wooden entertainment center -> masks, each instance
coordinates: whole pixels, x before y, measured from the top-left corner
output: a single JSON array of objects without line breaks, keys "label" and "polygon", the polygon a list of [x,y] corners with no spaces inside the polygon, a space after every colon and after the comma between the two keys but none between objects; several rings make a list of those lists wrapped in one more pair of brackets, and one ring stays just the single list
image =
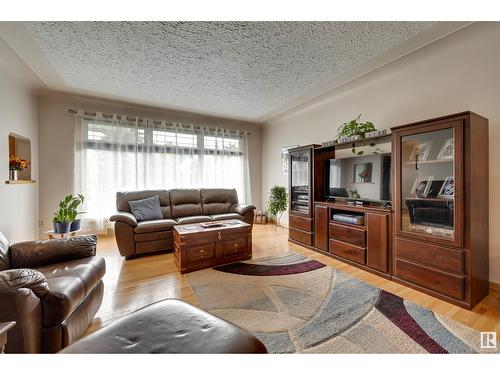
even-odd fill
[{"label": "wooden entertainment center", "polygon": [[[471,112],[456,114],[391,128],[392,134],[333,146],[308,145],[289,150],[289,240],[383,277],[414,288],[470,310],[489,293],[488,120]],[[331,162],[341,163],[342,155],[350,155],[354,159],[362,149],[365,156],[374,155],[374,163],[345,164],[332,172]],[[390,164],[390,171],[383,177],[379,148],[383,144],[391,146],[383,161]],[[358,194],[364,190],[385,193],[389,200],[364,199]],[[341,195],[332,198],[330,191]]]}]

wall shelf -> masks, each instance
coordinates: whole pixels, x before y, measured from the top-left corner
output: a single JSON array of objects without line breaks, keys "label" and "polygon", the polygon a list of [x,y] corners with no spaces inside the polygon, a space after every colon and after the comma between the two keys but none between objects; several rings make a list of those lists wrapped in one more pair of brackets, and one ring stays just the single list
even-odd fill
[{"label": "wall shelf", "polygon": [[31,184],[36,183],[36,180],[6,180],[5,183],[8,184]]}]

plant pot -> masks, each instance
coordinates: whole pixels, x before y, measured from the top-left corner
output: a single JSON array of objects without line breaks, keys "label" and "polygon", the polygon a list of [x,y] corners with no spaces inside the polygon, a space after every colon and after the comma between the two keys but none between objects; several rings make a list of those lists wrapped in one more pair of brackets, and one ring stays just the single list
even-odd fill
[{"label": "plant pot", "polygon": [[81,226],[81,220],[79,219],[76,220],[71,223],[70,230],[70,232],[72,232],[80,230]]},{"label": "plant pot", "polygon": [[68,233],[70,231],[71,223],[59,223],[55,222],[54,225],[54,232],[60,234],[64,233]]},{"label": "plant pot", "polygon": [[18,172],[20,171],[16,170],[9,170],[9,180],[18,180]]}]

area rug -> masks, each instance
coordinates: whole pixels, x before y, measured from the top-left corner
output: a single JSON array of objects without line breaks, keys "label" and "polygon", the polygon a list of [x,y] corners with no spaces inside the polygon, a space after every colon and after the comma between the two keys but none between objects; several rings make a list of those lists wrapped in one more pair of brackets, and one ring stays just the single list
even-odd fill
[{"label": "area rug", "polygon": [[498,352],[492,349],[480,349],[480,333],[457,322],[366,283],[319,262],[292,251],[282,255],[231,264],[194,272],[187,275],[190,284],[200,303],[202,308],[251,332],[263,342],[270,353],[461,353]]}]

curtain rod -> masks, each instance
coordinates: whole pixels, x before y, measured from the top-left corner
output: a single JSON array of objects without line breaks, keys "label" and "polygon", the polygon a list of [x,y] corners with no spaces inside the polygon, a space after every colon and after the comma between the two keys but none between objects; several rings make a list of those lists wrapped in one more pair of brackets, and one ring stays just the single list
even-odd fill
[{"label": "curtain rod", "polygon": [[[121,119],[123,118],[129,121],[135,121],[137,117],[137,122],[142,122],[145,117],[141,116],[132,117],[130,116],[117,114],[117,118]],[[97,112],[81,111],[82,116],[97,117]],[[79,110],[71,108],[67,111],[74,115],[80,115]],[[230,131],[234,132],[238,131],[247,135],[250,135],[251,133],[247,131],[243,131],[236,129],[224,129]],[[175,121],[159,120],[150,120],[155,124],[159,124],[163,121],[172,123]],[[111,119],[115,115],[109,114],[102,113],[102,117]],[[201,128],[203,127],[212,128],[216,128],[215,126],[201,125],[192,125],[195,127]]]}]

